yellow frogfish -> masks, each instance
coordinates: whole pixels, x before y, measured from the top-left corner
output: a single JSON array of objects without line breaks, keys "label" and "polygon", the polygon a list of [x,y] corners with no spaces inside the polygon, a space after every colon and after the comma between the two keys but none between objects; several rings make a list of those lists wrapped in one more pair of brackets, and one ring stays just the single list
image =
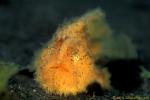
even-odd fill
[{"label": "yellow frogfish", "polygon": [[96,66],[95,63],[94,58],[91,51],[88,36],[85,31],[86,27],[84,20],[80,19],[76,19],[72,21],[71,21],[59,28],[57,30],[53,36],[53,37],[47,44],[39,53],[38,56],[36,56],[34,64],[35,68],[36,66],[36,71],[35,76],[36,74],[36,80],[43,89],[48,93],[50,93],[60,95],[66,95],[64,96],[71,95],[75,95],[79,93],[86,92],[87,90],[87,86],[94,82],[96,82],[104,89],[109,89],[110,87],[109,76],[110,78],[109,74],[106,69],[102,69],[102,68]]}]

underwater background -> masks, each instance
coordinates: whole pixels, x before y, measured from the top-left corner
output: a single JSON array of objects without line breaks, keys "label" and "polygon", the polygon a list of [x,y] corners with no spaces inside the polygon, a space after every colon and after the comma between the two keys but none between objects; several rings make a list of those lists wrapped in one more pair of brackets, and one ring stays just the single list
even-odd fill
[{"label": "underwater background", "polygon": [[[51,98],[62,99],[68,99],[72,100],[89,98],[96,100],[100,98],[108,100],[114,96],[124,95],[139,96],[146,96],[150,95],[150,73],[147,71],[146,78],[142,79],[138,78],[141,71],[139,66],[144,66],[144,70],[150,70],[150,7],[150,0],[0,0],[0,60],[1,61],[12,62],[20,66],[17,68],[18,73],[10,79],[8,87],[9,93],[1,92],[0,98],[8,100],[47,100]],[[123,34],[127,35],[132,41],[136,49],[138,55],[138,59],[118,59],[114,61],[106,61],[106,63],[101,63],[104,65],[109,66],[109,70],[111,71],[112,75],[114,74],[112,81],[115,88],[112,92],[107,92],[99,97],[94,97],[90,96],[87,98],[85,94],[74,97],[63,98],[50,96],[46,94],[38,87],[37,83],[35,83],[33,78],[34,74],[26,69],[32,62],[36,51],[38,50],[46,43],[50,40],[58,27],[64,22],[76,17],[80,16],[89,10],[94,9],[98,7],[102,9],[105,14],[107,23],[110,27],[114,35]],[[0,68],[3,72],[3,67],[8,65],[0,61]],[[13,68],[13,73],[16,73],[16,69],[14,72],[14,67],[15,65],[11,63],[9,69]],[[131,84],[126,84],[130,81],[135,81]],[[134,92],[130,91],[130,88],[132,91],[132,86],[134,86]],[[129,88],[129,92],[126,93],[126,88],[130,87]],[[124,84],[118,82],[125,80]],[[6,73],[11,71],[6,69]],[[92,90],[88,89],[91,91],[98,91],[96,90]],[[131,79],[127,80],[129,76]],[[112,67],[116,65],[116,68]],[[0,75],[2,72],[0,71]],[[93,93],[89,93],[90,95]]]}]

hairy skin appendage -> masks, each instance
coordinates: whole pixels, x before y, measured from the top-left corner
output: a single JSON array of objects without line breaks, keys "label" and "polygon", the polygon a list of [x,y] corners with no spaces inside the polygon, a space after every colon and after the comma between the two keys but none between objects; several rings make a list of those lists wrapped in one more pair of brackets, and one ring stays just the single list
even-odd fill
[{"label": "hairy skin appendage", "polygon": [[86,27],[85,21],[81,19],[77,19],[73,21],[64,25],[57,30],[52,39],[52,40],[47,43],[47,46],[44,47],[35,58],[34,66],[36,67],[36,80],[43,89],[48,93],[49,93],[68,96],[66,95],[75,95],[79,93],[86,92],[87,90],[86,91],[87,86],[94,82],[98,82],[103,89],[108,89],[110,88],[110,84],[109,79],[110,76],[106,69],[98,68],[96,67],[94,59],[93,54],[90,48],[92,44],[91,44],[85,31]]}]

